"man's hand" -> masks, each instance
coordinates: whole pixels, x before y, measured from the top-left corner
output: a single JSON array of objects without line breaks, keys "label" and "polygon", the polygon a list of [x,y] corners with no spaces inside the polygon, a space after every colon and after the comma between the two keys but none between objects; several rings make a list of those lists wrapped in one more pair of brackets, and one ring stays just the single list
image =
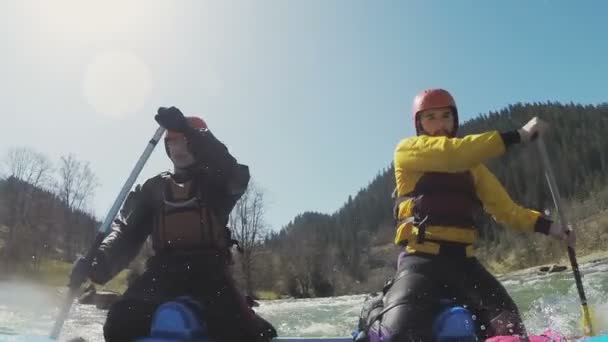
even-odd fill
[{"label": "man's hand", "polygon": [[161,126],[168,130],[183,133],[188,129],[189,125],[187,120],[183,114],[178,108],[174,107],[160,107],[157,112],[157,115],[155,115],[155,119],[159,124]]},{"label": "man's hand", "polygon": [[92,268],[92,262],[84,257],[79,257],[74,264],[74,265],[70,274],[69,281],[69,287],[78,287],[85,282],[88,278]]},{"label": "man's hand", "polygon": [[548,124],[544,121],[536,117],[534,117],[527,123],[523,127],[518,130],[520,137],[522,143],[527,143],[535,139],[538,135],[542,135],[548,128]]},{"label": "man's hand", "polygon": [[549,235],[561,240],[565,241],[569,247],[575,248],[576,242],[576,235],[574,231],[569,227],[566,228],[562,226],[560,222],[553,222],[550,227]]}]

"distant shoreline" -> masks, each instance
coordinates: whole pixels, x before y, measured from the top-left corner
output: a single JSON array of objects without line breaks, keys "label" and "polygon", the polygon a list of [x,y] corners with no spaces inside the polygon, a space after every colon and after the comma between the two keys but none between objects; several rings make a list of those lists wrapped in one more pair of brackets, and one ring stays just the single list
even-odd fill
[{"label": "distant shoreline", "polygon": [[[556,262],[544,264],[512,271],[501,274],[494,275],[501,281],[508,280],[515,278],[522,277],[522,276],[542,273],[540,270],[541,267],[550,267],[554,265],[566,266],[567,269],[559,273],[567,272],[571,272],[571,268],[569,259],[565,256]],[[598,251],[585,255],[577,256],[577,261],[579,266],[584,264],[600,262],[608,262],[608,251]]]},{"label": "distant shoreline", "polygon": [[[508,272],[495,274],[496,278],[502,282],[512,280],[517,280],[529,276],[533,276],[553,274],[553,273],[540,271],[541,267],[551,267],[555,265],[566,266],[566,269],[555,273],[571,273],[570,262],[565,254],[564,257],[555,262],[529,267]],[[43,282],[38,282],[31,278],[16,276],[7,276],[0,279],[0,283],[20,283],[43,287],[54,290],[52,294],[61,296],[67,288],[64,286],[59,286],[55,284],[46,284]],[[583,265],[591,263],[601,263],[608,262],[608,251],[599,251],[577,257],[578,264],[582,266]],[[360,295],[368,294],[366,293],[361,293]],[[353,296],[358,294],[349,294]],[[264,301],[264,299],[259,299],[260,301]]]}]

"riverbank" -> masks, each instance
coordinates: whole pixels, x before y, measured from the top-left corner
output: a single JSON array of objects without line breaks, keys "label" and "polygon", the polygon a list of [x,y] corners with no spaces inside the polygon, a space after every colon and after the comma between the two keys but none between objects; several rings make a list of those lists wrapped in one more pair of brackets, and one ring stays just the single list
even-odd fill
[{"label": "riverbank", "polygon": [[[534,275],[547,272],[548,271],[540,271],[546,268],[550,269],[555,266],[563,266],[567,268],[560,272],[570,272],[571,268],[570,261],[566,255],[555,262],[544,264],[503,273],[495,274],[498,279],[502,281],[514,278],[519,278],[524,277],[527,275]],[[591,263],[608,262],[608,251],[598,251],[583,255],[577,256],[577,263],[580,265]]]},{"label": "riverbank", "polygon": [[[62,261],[45,259],[41,261],[39,269],[36,271],[25,272],[16,274],[7,275],[3,275],[1,280],[26,282],[56,288],[66,287],[68,283],[70,273],[73,265]],[[128,271],[125,270],[119,273],[116,277],[106,284],[102,286],[98,286],[98,290],[120,293],[124,292],[127,286],[127,277]]]},{"label": "riverbank", "polygon": [[[25,281],[27,282],[55,288],[61,288],[66,286],[68,277],[72,266],[71,264],[53,260],[45,260],[41,265],[39,272],[35,274],[15,275],[8,277],[3,277],[3,280]],[[570,262],[565,252],[563,257],[553,262],[505,272],[494,272],[495,276],[501,281],[524,278],[528,275],[537,275],[555,270],[555,265],[560,272],[571,272]],[[126,289],[127,283],[127,271],[123,271],[109,283],[103,286],[97,286],[97,290],[101,292],[105,291],[117,293],[122,293]],[[608,262],[608,251],[598,251],[583,255],[577,256],[577,260],[580,265],[599,262]],[[272,291],[256,291],[256,298],[259,300],[272,300],[281,298],[285,298],[285,296]]]}]

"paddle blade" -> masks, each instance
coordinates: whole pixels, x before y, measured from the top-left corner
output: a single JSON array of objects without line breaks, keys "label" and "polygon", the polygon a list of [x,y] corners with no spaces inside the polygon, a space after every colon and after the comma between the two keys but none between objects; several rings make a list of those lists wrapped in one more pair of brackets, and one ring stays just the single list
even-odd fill
[{"label": "paddle blade", "polygon": [[595,326],[592,313],[588,306],[585,303],[582,307],[583,327],[584,334],[587,336],[595,336],[594,326]]}]

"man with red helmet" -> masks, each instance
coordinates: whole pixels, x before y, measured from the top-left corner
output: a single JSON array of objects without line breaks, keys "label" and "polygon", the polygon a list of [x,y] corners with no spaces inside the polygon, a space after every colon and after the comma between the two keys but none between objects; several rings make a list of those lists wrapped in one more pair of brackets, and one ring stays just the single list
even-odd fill
[{"label": "man with red helmet", "polygon": [[478,335],[480,339],[498,335],[527,335],[517,307],[503,286],[473,257],[472,246],[478,236],[475,220],[476,212],[481,209],[489,213],[500,223],[515,230],[542,233],[566,240],[569,245],[574,246],[575,236],[537,211],[524,208],[513,202],[501,184],[483,164],[486,160],[501,155],[513,144],[531,142],[537,134],[542,134],[548,126],[535,117],[520,129],[503,133],[495,131],[456,137],[459,122],[457,106],[451,94],[444,89],[428,89],[415,96],[413,107],[413,121],[417,136],[404,139],[396,147],[394,161],[396,183],[395,198],[395,216],[397,228],[395,243],[404,247],[396,275],[384,289],[383,310],[374,320],[368,320],[370,327],[368,335],[381,335],[384,341],[434,341],[433,323],[443,306],[442,300],[448,299],[465,306],[475,314],[477,322],[482,328]]},{"label": "man with red helmet", "polygon": [[231,247],[233,243],[227,225],[229,214],[248,186],[250,175],[247,166],[239,164],[223,144],[209,131],[205,122],[199,117],[185,117],[178,108],[159,108],[155,120],[166,129],[165,148],[174,168],[172,173],[166,172],[149,179],[129,195],[112,227],[112,231],[101,244],[92,265],[77,264],[74,272],[84,272],[94,283],[104,284],[126,267],[138,253],[147,237],[151,237],[154,255],[147,260],[145,272],[132,283],[119,300],[110,308],[104,328],[105,341],[132,341],[149,335],[151,322],[155,311],[161,304],[183,296],[191,297],[204,308],[206,326],[214,339],[220,341],[269,341],[277,334],[273,327],[255,314],[235,285],[229,270]]}]

